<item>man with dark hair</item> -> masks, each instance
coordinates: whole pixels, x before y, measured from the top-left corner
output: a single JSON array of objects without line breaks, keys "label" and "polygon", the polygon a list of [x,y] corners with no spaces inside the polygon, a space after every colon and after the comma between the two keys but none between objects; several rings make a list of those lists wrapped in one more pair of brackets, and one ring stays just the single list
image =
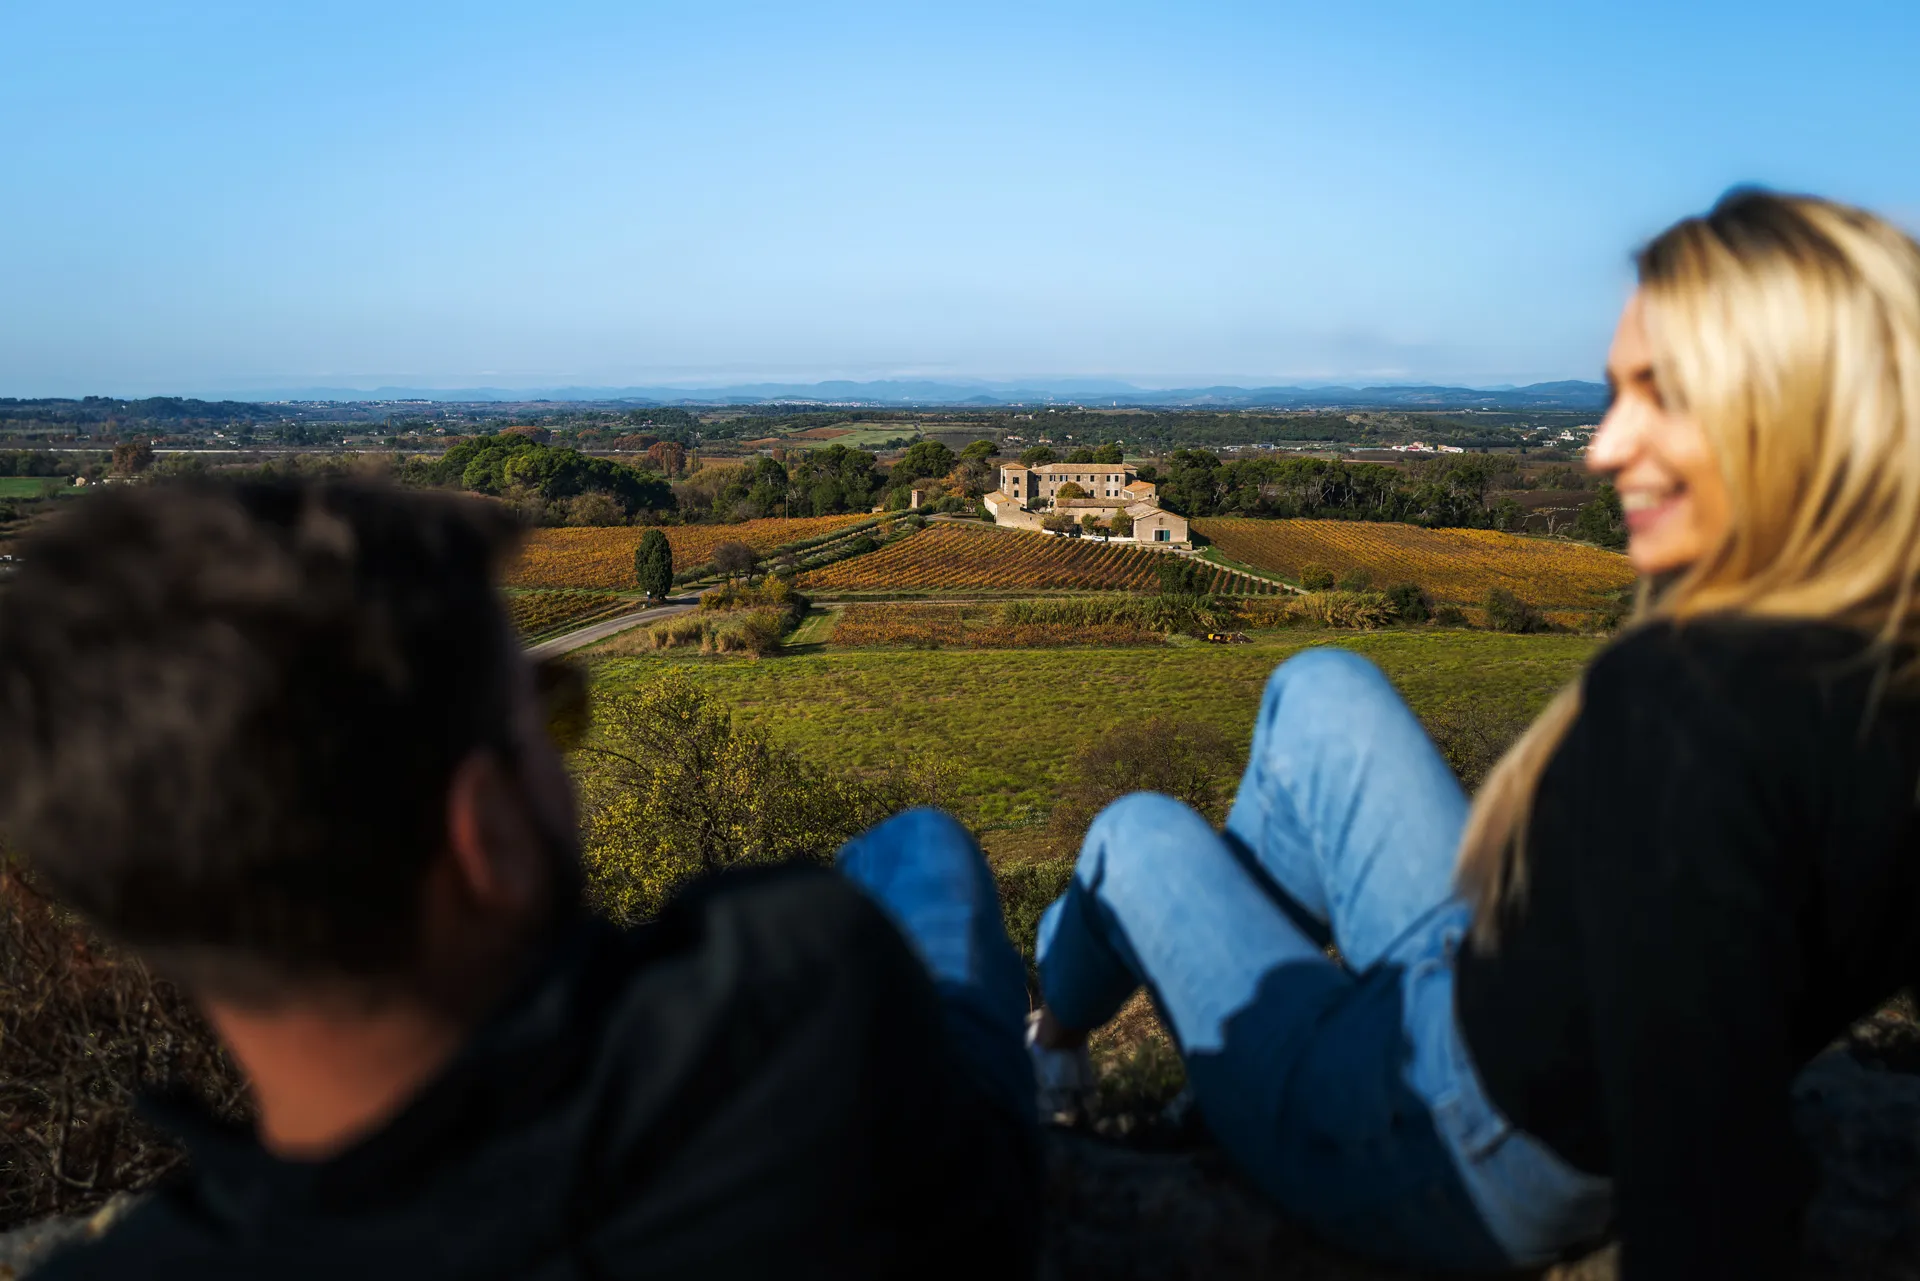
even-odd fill
[{"label": "man with dark hair", "polygon": [[785,869],[709,882],[644,928],[625,932],[584,917],[571,791],[552,732],[580,710],[546,698],[565,684],[523,658],[491,582],[515,534],[500,507],[474,498],[344,483],[126,487],[83,500],[28,546],[0,605],[0,822],[46,883],[97,925],[188,987],[252,1087],[257,1122],[236,1131],[173,1101],[154,1113],[188,1148],[190,1168],[98,1243],[55,1258],[45,1277],[852,1277],[1029,1274],[1036,1250],[1037,1163],[1022,970],[1001,929],[990,876],[965,831],[927,810],[900,815],[847,847],[840,870]]}]

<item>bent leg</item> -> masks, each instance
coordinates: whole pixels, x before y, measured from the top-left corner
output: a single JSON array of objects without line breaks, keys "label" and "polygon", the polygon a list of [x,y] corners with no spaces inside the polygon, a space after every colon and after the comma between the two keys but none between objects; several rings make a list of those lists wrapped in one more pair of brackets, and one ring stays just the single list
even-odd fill
[{"label": "bent leg", "polygon": [[1105,1024],[1143,983],[1149,987],[1184,1052],[1218,1050],[1228,1023],[1251,1002],[1264,976],[1279,967],[1304,966],[1330,991],[1349,980],[1285,914],[1246,865],[1195,811],[1168,797],[1141,792],[1118,800],[1094,819],[1066,893],[1044,915],[1039,929],[1038,958],[1042,993],[1049,1008],[1066,1028],[1089,1029]]},{"label": "bent leg", "polygon": [[1453,1267],[1489,1267],[1501,1262],[1425,1105],[1403,1078],[1413,1050],[1404,1024],[1400,965],[1389,963],[1361,976],[1335,963],[1292,920],[1242,854],[1189,808],[1167,797],[1139,793],[1116,802],[1094,820],[1067,891],[1043,916],[1038,949],[1042,995],[1063,1026],[1087,1030],[1105,1023],[1144,982],[1179,1044],[1199,1111],[1224,1150],[1277,1203],[1347,1246],[1396,1261]]},{"label": "bent leg", "polygon": [[1349,651],[1329,648],[1306,651],[1283,663],[1269,679],[1255,731],[1251,756],[1226,827],[1284,892],[1312,917],[1327,924],[1344,959],[1355,972],[1370,968],[1416,923],[1452,899],[1454,862],[1469,803],[1453,774],[1410,709],[1377,667]]},{"label": "bent leg", "polygon": [[1005,933],[995,882],[975,840],[956,820],[936,810],[922,808],[901,813],[848,842],[836,856],[837,867],[881,905],[923,959],[942,998],[950,1032],[970,1072],[991,1097],[1030,1124],[1035,1113],[1031,1065],[1022,1042],[1027,997],[1024,967]]}]

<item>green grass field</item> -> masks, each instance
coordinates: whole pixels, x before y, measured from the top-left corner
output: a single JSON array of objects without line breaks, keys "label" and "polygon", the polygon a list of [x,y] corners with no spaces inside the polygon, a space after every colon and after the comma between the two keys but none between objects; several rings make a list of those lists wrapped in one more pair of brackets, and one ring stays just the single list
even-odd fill
[{"label": "green grass field", "polygon": [[842,445],[854,449],[873,449],[895,439],[916,440],[920,438],[920,431],[912,424],[883,424],[876,427],[856,426],[847,428],[847,434],[828,439],[809,439],[787,438],[784,443],[790,448],[818,449],[833,445]]},{"label": "green grass field", "polygon": [[839,611],[817,608],[810,610],[795,629],[786,637],[785,646],[792,651],[804,647],[817,648],[830,638],[839,618]]},{"label": "green grass field", "polygon": [[1195,643],[1146,648],[961,651],[839,650],[829,646],[759,661],[664,654],[597,661],[596,680],[613,687],[644,681],[669,666],[686,669],[718,692],[742,719],[764,725],[782,741],[837,768],[880,769],[911,755],[945,759],[959,771],[955,808],[978,829],[1016,824],[1049,810],[1074,754],[1110,726],[1158,715],[1209,722],[1240,739],[1249,737],[1266,675],[1282,658],[1314,645],[1337,644],[1375,660],[1422,715],[1471,705],[1496,714],[1532,714],[1577,671],[1599,642],[1579,636],[1516,636],[1453,630],[1275,633],[1243,646],[1218,647]]},{"label": "green grass field", "polygon": [[0,476],[0,499],[27,498],[40,498],[49,480],[62,489],[71,485],[71,477],[60,477]]}]

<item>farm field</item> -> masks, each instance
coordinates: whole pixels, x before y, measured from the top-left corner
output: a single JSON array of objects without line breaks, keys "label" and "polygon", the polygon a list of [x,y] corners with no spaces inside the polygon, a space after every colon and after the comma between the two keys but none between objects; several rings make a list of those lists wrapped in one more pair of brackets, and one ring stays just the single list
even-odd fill
[{"label": "farm field", "polygon": [[[1156,587],[1160,554],[1131,546],[963,524],[938,523],[880,550],[803,574],[799,584],[803,591],[964,590],[1148,590]],[[1231,590],[1232,575],[1217,574],[1219,590]]]},{"label": "farm field", "polygon": [[[624,590],[634,588],[634,553],[645,530],[642,526],[539,529],[531,532],[521,553],[504,577],[507,587]],[[763,553],[789,543],[826,534],[873,517],[860,513],[804,518],[768,518],[736,524],[661,526],[671,545],[676,571],[707,562],[718,543],[737,539]]]},{"label": "farm field", "polygon": [[818,428],[781,437],[780,443],[789,447],[816,448],[837,444],[848,448],[872,450],[898,440],[916,441],[922,437],[917,423],[882,423],[878,424],[851,424],[841,427]]},{"label": "farm field", "polygon": [[1368,570],[1378,588],[1402,581],[1418,582],[1439,602],[1473,604],[1483,600],[1490,589],[1503,586],[1528,603],[1544,609],[1595,609],[1607,594],[1630,585],[1635,578],[1623,555],[1576,543],[1549,541],[1477,529],[1425,529],[1410,525],[1336,520],[1209,518],[1192,524],[1227,557],[1295,579],[1309,564],[1323,567],[1338,575],[1353,568]]},{"label": "farm field", "polygon": [[1062,646],[1157,646],[1166,643],[1163,636],[1142,626],[1117,624],[1094,626],[1057,623],[1005,623],[1000,607],[991,605],[851,604],[839,611],[839,620],[827,635],[816,637],[839,647],[958,648],[1048,648]]},{"label": "farm field", "polygon": [[958,771],[954,808],[969,822],[984,829],[1019,823],[1051,807],[1075,753],[1107,729],[1154,714],[1212,723],[1242,742],[1249,736],[1267,674],[1282,658],[1315,645],[1334,644],[1362,653],[1380,665],[1422,715],[1471,710],[1494,716],[1532,715],[1580,668],[1599,642],[1579,635],[1516,636],[1466,631],[1276,634],[1244,646],[1168,645],[1155,647],[991,650],[824,649],[760,661],[661,654],[594,661],[595,681],[605,689],[646,681],[672,666],[713,689],[743,720],[764,725],[782,741],[834,767],[877,770],[914,756],[950,762]]},{"label": "farm field", "polygon": [[623,611],[637,609],[644,603],[633,597],[610,593],[555,590],[532,590],[506,593],[505,600],[510,620],[522,637],[533,638],[571,626],[582,624]]},{"label": "farm field", "polygon": [[71,487],[71,477],[2,476],[0,480],[0,499],[17,498],[37,498],[41,496],[49,482],[57,489]]}]

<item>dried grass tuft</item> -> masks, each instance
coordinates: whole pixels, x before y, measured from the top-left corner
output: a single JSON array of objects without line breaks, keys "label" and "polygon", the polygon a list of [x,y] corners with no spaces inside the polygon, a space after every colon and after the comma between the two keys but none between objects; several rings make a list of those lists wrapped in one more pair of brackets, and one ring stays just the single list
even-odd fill
[{"label": "dried grass tuft", "polygon": [[0,1229],[46,1216],[86,1213],[117,1192],[147,1188],[181,1161],[181,1152],[131,1110],[136,1092],[185,1087],[226,1117],[243,1118],[250,1109],[241,1079],[184,994],[136,959],[97,940],[81,923],[35,888],[22,870],[0,851],[0,1119]]}]

